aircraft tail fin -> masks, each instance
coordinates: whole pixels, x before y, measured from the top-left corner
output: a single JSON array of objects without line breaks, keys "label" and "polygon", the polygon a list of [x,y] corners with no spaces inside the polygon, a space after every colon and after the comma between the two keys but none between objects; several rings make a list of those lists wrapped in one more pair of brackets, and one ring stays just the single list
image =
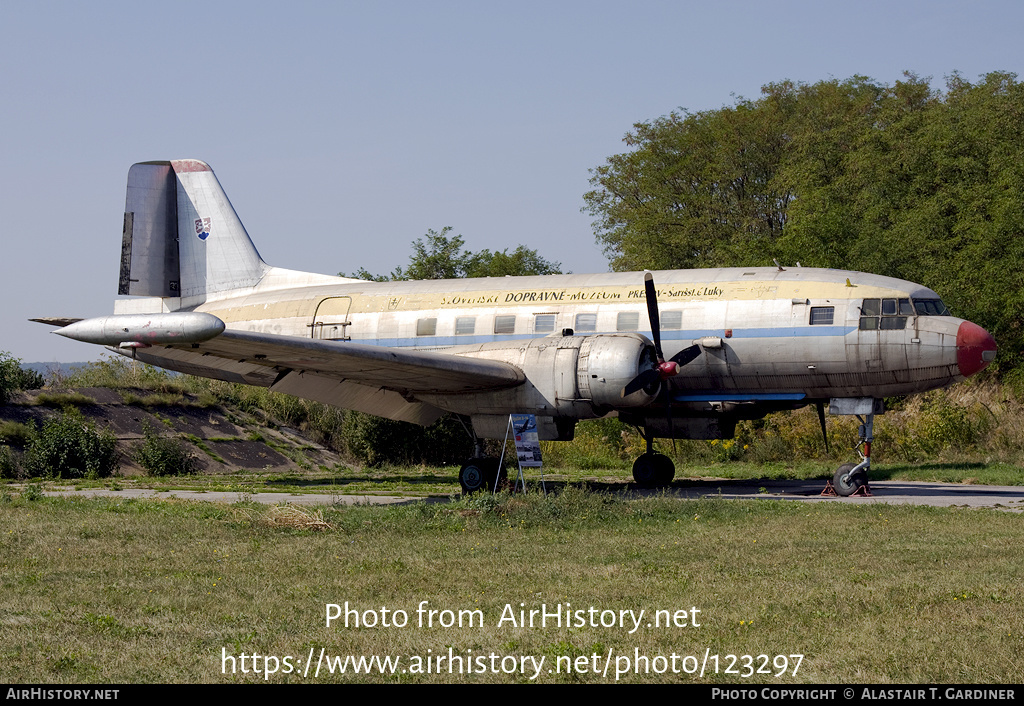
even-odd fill
[{"label": "aircraft tail fin", "polygon": [[207,164],[196,159],[137,163],[129,169],[118,294],[196,300],[204,300],[212,294],[256,285],[270,268],[262,260],[213,172]]}]

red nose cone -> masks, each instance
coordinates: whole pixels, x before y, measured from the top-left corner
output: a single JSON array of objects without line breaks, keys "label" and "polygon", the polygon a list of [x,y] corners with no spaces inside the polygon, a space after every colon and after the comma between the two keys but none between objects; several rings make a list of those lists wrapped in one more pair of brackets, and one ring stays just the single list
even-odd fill
[{"label": "red nose cone", "polygon": [[672,361],[665,361],[660,363],[658,367],[659,374],[661,379],[665,380],[678,374],[680,367],[678,364]]},{"label": "red nose cone", "polygon": [[995,358],[996,344],[992,336],[983,328],[970,322],[964,321],[960,326],[957,333],[957,362],[962,376],[967,377],[985,368]]}]

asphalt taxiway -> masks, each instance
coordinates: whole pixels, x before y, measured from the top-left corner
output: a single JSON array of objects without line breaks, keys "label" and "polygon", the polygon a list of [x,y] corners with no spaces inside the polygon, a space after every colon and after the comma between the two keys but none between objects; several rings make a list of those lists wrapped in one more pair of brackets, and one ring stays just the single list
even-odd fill
[{"label": "asphalt taxiway", "polygon": [[[903,481],[873,481],[870,485],[872,495],[844,497],[822,495],[824,481],[770,480],[741,481],[729,480],[680,480],[667,489],[639,490],[629,484],[623,484],[620,489],[608,491],[635,496],[664,494],[693,499],[708,496],[715,496],[730,499],[772,499],[853,504],[903,504],[947,507],[986,508],[1024,512],[1024,486],[997,486],[951,483]],[[240,492],[136,489],[113,490],[100,488],[90,489],[52,488],[43,492],[49,496],[80,497],[105,497],[149,499],[178,499],[228,503],[252,501],[264,504],[327,505],[383,505],[422,502],[447,502],[450,496],[432,496],[308,494],[269,492],[250,493]]]}]

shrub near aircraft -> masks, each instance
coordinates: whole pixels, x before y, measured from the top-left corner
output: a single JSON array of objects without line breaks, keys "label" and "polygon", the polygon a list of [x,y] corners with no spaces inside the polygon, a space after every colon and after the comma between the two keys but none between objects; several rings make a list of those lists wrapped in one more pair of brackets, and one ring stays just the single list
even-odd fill
[{"label": "shrub near aircraft", "polygon": [[675,474],[670,458],[652,451],[653,438],[723,439],[732,437],[737,421],[814,404],[824,429],[824,403],[832,413],[861,416],[861,463],[840,466],[833,481],[838,492],[847,496],[866,484],[874,415],[883,412],[881,398],[944,387],[982,370],[995,358],[996,344],[982,327],[951,316],[935,291],[906,281],[857,272],[801,268],[743,268],[425,281],[375,282],[285,270],[264,264],[209,166],[195,159],[138,163],[129,170],[118,294],[138,296],[115,301],[115,315],[86,319],[39,319],[64,328],[56,332],[174,371],[252,385],[393,419],[428,425],[449,412],[470,421],[478,452],[459,473],[464,490],[475,490],[498,472],[496,459],[484,458],[480,438],[504,438],[510,413],[535,413],[541,440],[571,440],[577,420],[614,415],[640,429],[648,446],[632,467],[636,482],[645,486],[668,484]]}]

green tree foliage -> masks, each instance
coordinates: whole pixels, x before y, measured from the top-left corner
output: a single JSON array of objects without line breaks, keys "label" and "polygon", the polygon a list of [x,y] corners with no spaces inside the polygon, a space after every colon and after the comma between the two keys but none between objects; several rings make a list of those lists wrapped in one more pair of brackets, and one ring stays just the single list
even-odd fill
[{"label": "green tree foliage", "polygon": [[1024,140],[1024,87],[1012,73],[990,73],[974,84],[955,74],[947,79],[945,90],[932,90],[928,81],[910,74],[890,87],[862,77],[805,84],[783,82],[764,86],[760,99],[701,113],[678,112],[634,127],[624,140],[631,149],[593,170],[584,210],[595,217],[595,231],[615,270],[766,265],[772,261],[873,272],[921,283],[939,292],[954,313],[990,329],[1000,346],[999,363],[1004,373],[1024,363],[1024,334],[1019,313],[1024,305]]},{"label": "green tree foliage", "polygon": [[449,225],[439,232],[429,229],[424,237],[415,239],[412,244],[413,251],[407,268],[398,267],[389,275],[376,275],[362,268],[352,276],[361,279],[378,281],[422,280],[557,274],[561,272],[559,263],[546,260],[535,251],[520,245],[510,253],[507,249],[499,252],[486,249],[476,252],[464,250],[465,242],[461,235],[449,235],[452,229]]},{"label": "green tree foliage", "polygon": [[0,352],[0,404],[6,404],[17,391],[24,390],[37,389],[42,387],[44,383],[42,376],[34,371],[23,369],[20,360],[5,352]]},{"label": "green tree foliage", "polygon": [[[413,252],[406,268],[398,267],[389,275],[375,275],[362,268],[352,276],[373,281],[444,279],[556,274],[561,272],[559,263],[546,260],[535,251],[521,245],[514,250],[472,252],[464,249],[465,243],[461,235],[451,235],[452,227],[445,227],[439,232],[430,230],[412,243]],[[471,440],[458,419],[447,418],[428,428],[390,420],[359,412],[346,412],[343,435],[348,452],[361,461],[374,466],[389,464],[445,463],[454,458],[469,457],[473,451]]]}]

